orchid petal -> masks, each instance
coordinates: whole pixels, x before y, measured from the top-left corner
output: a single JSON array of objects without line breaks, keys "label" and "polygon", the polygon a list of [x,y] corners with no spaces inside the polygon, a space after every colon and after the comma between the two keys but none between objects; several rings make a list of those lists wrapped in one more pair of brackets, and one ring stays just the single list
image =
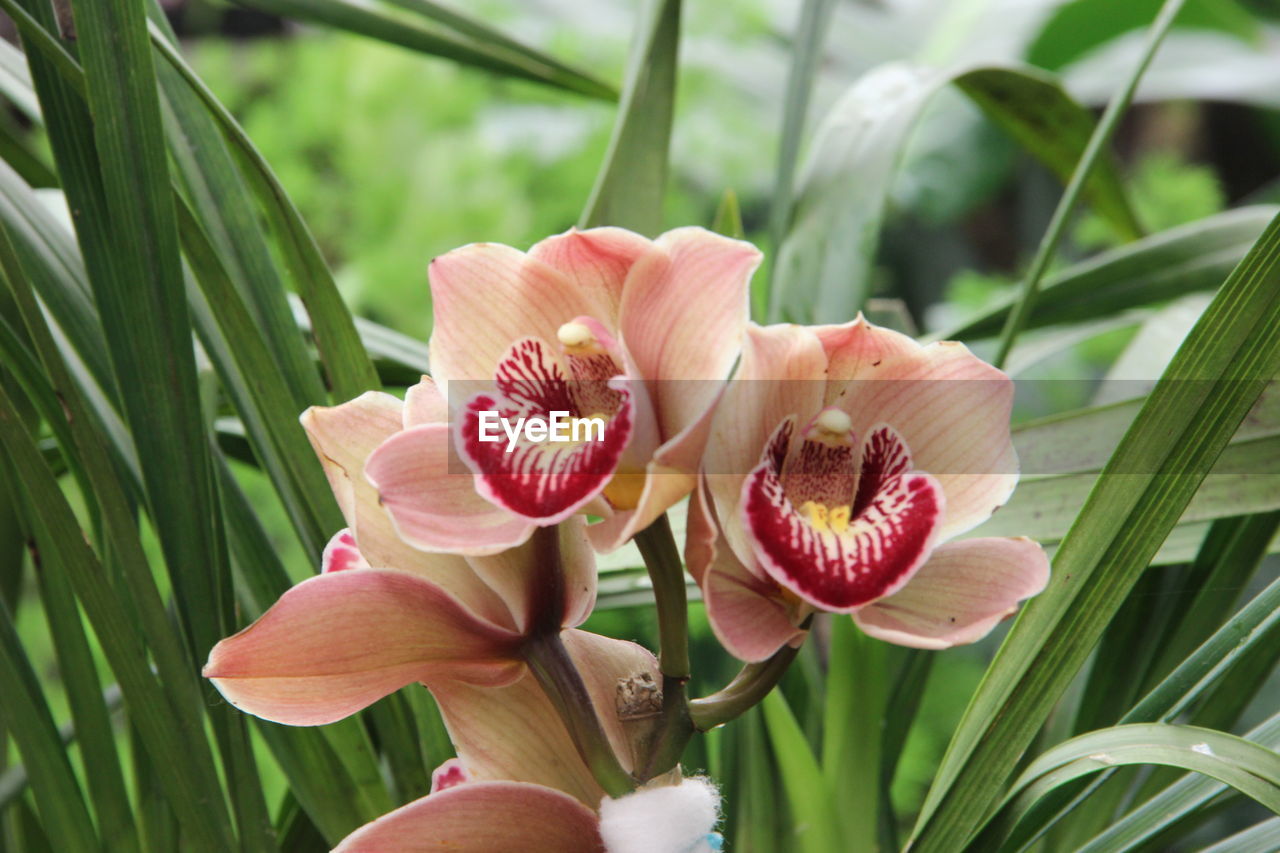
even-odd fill
[{"label": "orchid petal", "polygon": [[558,328],[576,316],[613,317],[617,307],[608,293],[591,286],[592,274],[585,286],[546,263],[510,247],[497,244],[472,244],[452,251],[433,260],[429,272],[433,302],[434,328],[429,346],[433,374],[438,381],[471,380],[489,381],[513,341],[528,337],[555,341]]},{"label": "orchid petal", "polygon": [[598,291],[606,296],[606,301],[614,307],[613,311],[599,318],[613,328],[617,322],[617,307],[621,302],[624,283],[632,267],[638,259],[654,250],[653,242],[636,233],[617,227],[602,227],[584,230],[572,229],[562,234],[542,240],[530,249],[529,257],[547,264],[583,289]]},{"label": "orchid petal", "polygon": [[1018,602],[1042,592],[1049,578],[1049,562],[1041,546],[1028,539],[977,538],[942,545],[900,591],[853,614],[862,631],[881,640],[918,648],[939,649],[975,641],[985,636],[998,622],[1015,612]]},{"label": "orchid petal", "polygon": [[325,573],[370,567],[368,562],[358,548],[354,537],[349,528],[344,528],[333,536],[323,551],[321,572]]},{"label": "orchid petal", "polygon": [[413,574],[394,570],[364,569],[321,574],[292,587],[253,625],[215,645],[204,671],[231,704],[262,718],[293,725],[318,725],[344,718],[408,683],[448,678],[488,684],[504,684],[517,677],[522,667],[514,660],[520,637],[481,620],[439,586]]},{"label": "orchid petal", "polygon": [[333,853],[425,853],[447,849],[456,853],[493,853],[497,851],[520,851],[524,853],[603,853],[596,814],[566,794],[533,784],[506,781],[466,783],[423,797],[362,827],[340,843]]},{"label": "orchid petal", "polygon": [[[544,785],[561,790],[594,807],[603,792],[579,756],[561,718],[533,676],[527,672],[518,681],[496,689],[454,682],[431,685],[458,754],[474,780],[507,779]],[[631,768],[633,761],[625,724],[618,719],[616,698],[619,680],[645,674],[657,679],[656,661],[651,654],[636,644],[572,630],[562,634],[566,646],[585,683],[600,722],[624,767]]]},{"label": "orchid petal", "polygon": [[471,781],[470,775],[466,770],[460,759],[451,757],[440,765],[433,771],[430,793],[434,794],[452,787]]},{"label": "orchid petal", "polygon": [[[405,405],[395,397],[379,392],[370,392],[337,407],[311,407],[302,417],[303,425],[322,464],[363,559],[370,566],[410,571],[442,586],[479,615],[505,628],[515,624],[503,604],[475,575],[463,558],[454,554],[430,554],[412,546],[398,532],[392,518],[382,506],[377,489],[363,474],[367,463],[383,444],[404,442],[402,427]],[[470,475],[463,473],[450,480],[443,476],[430,481],[419,480],[421,500],[445,502],[439,493],[455,482],[467,491],[444,506],[455,515],[450,529],[456,530],[458,510],[470,508],[489,515],[498,511],[474,494]],[[393,461],[392,471],[406,478],[438,459],[445,449]],[[493,550],[528,536],[526,524],[514,531],[502,531],[502,524],[512,525],[508,516],[499,516],[495,523],[504,536],[491,535],[501,543]],[[415,394],[420,398],[416,406],[434,390],[434,385],[420,383]],[[447,444],[447,434],[440,440]]]},{"label": "orchid petal", "polygon": [[946,540],[981,523],[1008,499],[1017,481],[1017,462],[1009,430],[1014,388],[1011,380],[1003,373],[974,356],[960,343],[940,342],[885,358],[875,372],[875,379],[850,381],[837,405],[851,416],[854,431],[863,436],[876,422],[887,422],[900,434],[910,448],[916,469],[935,476],[946,496],[947,510],[940,536]]},{"label": "orchid petal", "polygon": [[[474,556],[467,559],[471,569],[493,590],[500,596],[513,616],[517,630],[522,634],[536,622],[549,604],[546,597],[549,592],[545,580],[546,574],[540,570],[539,561],[548,558],[540,552],[536,536],[522,545],[491,556]],[[596,592],[596,577],[595,556],[587,537],[585,518],[571,518],[543,534],[557,537],[560,568],[563,573],[563,602],[553,604],[563,614],[562,625],[566,627],[576,626],[588,617],[594,605]]]},{"label": "orchid petal", "polygon": [[447,423],[449,419],[449,410],[447,401],[432,378],[424,375],[417,384],[407,389],[405,396],[402,422],[405,429],[431,423]]},{"label": "orchid petal", "polygon": [[830,404],[842,389],[842,382],[878,378],[877,370],[888,362],[916,353],[921,349],[921,345],[905,334],[869,323],[860,315],[848,324],[813,327],[812,331],[821,342],[828,359],[827,377],[830,384],[824,405]]},{"label": "orchid petal", "polygon": [[453,451],[450,427],[443,423],[430,423],[404,430],[386,440],[368,458],[365,473],[401,538],[421,549],[469,554],[493,554],[524,542],[533,530],[532,524],[489,502],[476,493],[474,477]]},{"label": "orchid petal", "polygon": [[803,618],[796,605],[787,602],[779,585],[759,569],[753,570],[741,562],[729,546],[718,525],[705,485],[694,492],[689,509],[685,556],[689,572],[701,586],[704,605],[713,631],[726,650],[739,659],[749,662],[763,661],[785,645],[799,643],[807,633],[795,624]]},{"label": "orchid petal", "polygon": [[299,419],[322,465],[338,504],[349,527],[359,534],[358,508],[372,499],[376,504],[376,495],[369,490],[361,473],[366,459],[380,443],[401,429],[403,402],[389,394],[371,391],[338,406],[308,408]]},{"label": "orchid petal", "polygon": [[739,353],[748,318],[750,277],[760,260],[760,253],[748,243],[732,240],[699,228],[681,228],[662,235],[655,243],[661,251],[646,255],[635,263],[624,287],[620,317],[621,337],[642,376],[651,386],[663,436],[671,441],[705,415],[720,390],[716,381],[726,379]]}]

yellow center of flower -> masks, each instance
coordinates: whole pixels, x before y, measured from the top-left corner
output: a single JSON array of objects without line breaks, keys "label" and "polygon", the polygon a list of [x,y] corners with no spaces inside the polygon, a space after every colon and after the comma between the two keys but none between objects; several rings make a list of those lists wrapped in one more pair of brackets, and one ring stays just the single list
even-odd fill
[{"label": "yellow center of flower", "polygon": [[829,507],[823,503],[812,501],[806,501],[800,505],[800,510],[807,518],[812,528],[819,532],[833,532],[838,534],[846,532],[849,528],[851,517],[851,505],[844,505]]},{"label": "yellow center of flower", "polygon": [[560,326],[557,332],[558,341],[568,350],[581,350],[593,348],[596,343],[595,337],[591,330],[586,324],[578,322],[569,322]]}]

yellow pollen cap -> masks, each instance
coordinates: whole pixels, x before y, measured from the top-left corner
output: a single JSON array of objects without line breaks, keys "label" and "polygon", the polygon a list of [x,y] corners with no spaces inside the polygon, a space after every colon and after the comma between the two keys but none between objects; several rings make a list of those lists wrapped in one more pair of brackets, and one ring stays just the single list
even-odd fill
[{"label": "yellow pollen cap", "polygon": [[578,322],[569,322],[560,326],[557,332],[557,336],[561,344],[567,347],[582,347],[594,342],[595,338],[590,328],[585,324]]},{"label": "yellow pollen cap", "polygon": [[845,435],[852,429],[852,421],[848,414],[837,408],[827,408],[818,415],[815,425],[824,432],[836,435]]}]

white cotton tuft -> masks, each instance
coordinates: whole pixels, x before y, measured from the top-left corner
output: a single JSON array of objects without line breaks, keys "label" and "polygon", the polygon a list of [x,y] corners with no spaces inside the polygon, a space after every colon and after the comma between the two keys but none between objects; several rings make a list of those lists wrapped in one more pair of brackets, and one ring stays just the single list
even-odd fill
[{"label": "white cotton tuft", "polygon": [[640,790],[617,799],[603,798],[600,808],[600,831],[607,853],[713,853],[720,850],[720,836],[713,831],[719,819],[719,791],[707,778],[687,778],[678,786],[666,785]]}]

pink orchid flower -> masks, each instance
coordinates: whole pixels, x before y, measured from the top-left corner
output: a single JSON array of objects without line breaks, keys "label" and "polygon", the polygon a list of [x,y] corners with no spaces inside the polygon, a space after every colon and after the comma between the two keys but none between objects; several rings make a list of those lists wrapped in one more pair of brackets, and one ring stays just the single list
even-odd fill
[{"label": "pink orchid flower", "polygon": [[850,614],[866,634],[902,645],[935,649],[978,640],[1048,582],[1048,560],[1038,544],[1024,538],[976,538],[948,541],[983,522],[1007,500],[1017,480],[1017,462],[1009,431],[1013,381],[954,342],[921,345],[905,336],[858,319],[845,325],[816,327],[785,325],[749,328],[739,371],[718,405],[704,459],[704,477],[691,505],[686,561],[702,589],[712,626],[726,648],[742,660],[758,661],[803,638],[802,622],[815,610]]},{"label": "pink orchid flower", "polygon": [[323,572],[292,587],[256,623],[216,645],[203,672],[232,704],[265,719],[296,725],[317,725],[339,720],[409,683],[511,686],[530,680],[519,655],[521,644],[548,612],[563,615],[559,628],[578,625],[588,616],[596,598],[594,558],[580,520],[548,533],[564,570],[560,580],[548,582],[545,536],[500,554],[468,557],[423,552],[403,542],[378,502],[378,494],[362,473],[368,456],[381,442],[430,416],[434,389],[427,382],[411,391],[407,404],[388,394],[373,391],[338,407],[309,409],[302,422],[323,465],[349,528],[336,534],[324,551]]},{"label": "pink orchid flower", "polygon": [[[538,243],[527,254],[498,244],[472,244],[435,259],[429,268],[436,324],[430,343],[433,376],[450,395],[455,422],[451,431],[445,406],[387,441],[371,457],[367,470],[404,539],[424,549],[490,553],[524,542],[533,530],[587,512],[603,517],[589,532],[599,550],[616,548],[692,490],[713,404],[738,355],[747,318],[749,279],[761,256],[752,246],[697,228],[679,228],[652,241],[621,228],[571,230]],[[522,418],[547,424],[555,411],[573,422],[598,423],[597,432],[573,442],[496,439],[483,418],[492,411],[510,425]]]}]

